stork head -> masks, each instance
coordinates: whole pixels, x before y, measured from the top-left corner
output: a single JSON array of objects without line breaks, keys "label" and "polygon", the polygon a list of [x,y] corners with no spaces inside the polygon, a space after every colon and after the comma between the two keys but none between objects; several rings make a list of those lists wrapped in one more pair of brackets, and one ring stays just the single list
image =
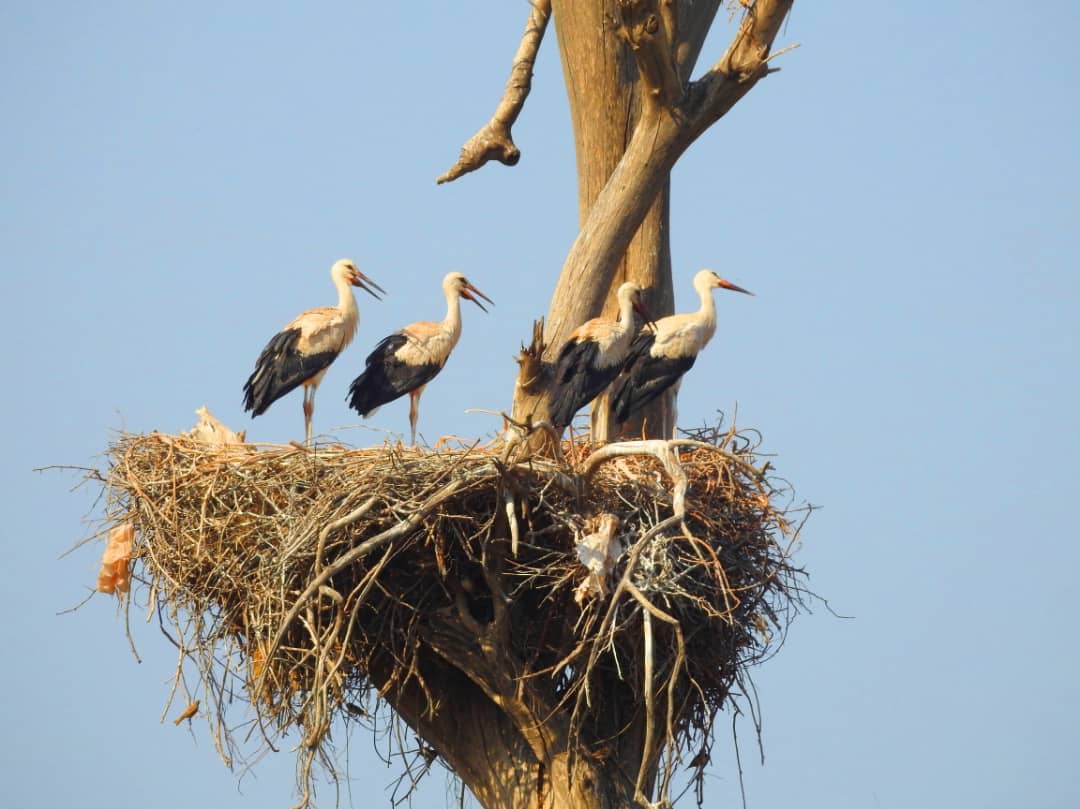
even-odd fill
[{"label": "stork head", "polygon": [[755,294],[724,279],[712,270],[704,269],[696,274],[694,278],[694,287],[701,293],[717,287],[750,295]]},{"label": "stork head", "polygon": [[341,259],[334,263],[331,270],[331,275],[336,284],[342,282],[361,288],[379,300],[379,293],[386,293],[381,287],[359,270],[352,259]]},{"label": "stork head", "polygon": [[493,305],[493,301],[471,284],[464,275],[458,272],[451,272],[445,276],[443,283],[443,289],[448,296],[455,293],[462,298],[472,301],[478,305],[483,311],[487,310],[476,296]]},{"label": "stork head", "polygon": [[617,289],[616,296],[621,310],[625,309],[627,303],[640,316],[645,324],[652,324],[654,320],[644,303],[643,298],[643,289],[637,284],[633,282],[625,282]]}]

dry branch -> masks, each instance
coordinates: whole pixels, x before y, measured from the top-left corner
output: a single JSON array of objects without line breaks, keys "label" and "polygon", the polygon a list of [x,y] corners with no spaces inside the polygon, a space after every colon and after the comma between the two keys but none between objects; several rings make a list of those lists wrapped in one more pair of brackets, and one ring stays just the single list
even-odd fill
[{"label": "dry branch", "polygon": [[511,130],[531,89],[532,73],[537,53],[551,15],[551,0],[532,0],[528,20],[501,99],[491,119],[463,145],[458,161],[436,180],[440,184],[452,181],[465,174],[476,170],[493,159],[509,166],[516,165],[520,158],[520,151],[513,142]]},{"label": "dry branch", "polygon": [[[554,790],[556,806],[577,805],[573,784],[605,777],[616,793],[642,800],[655,787],[663,797],[684,753],[708,746],[714,714],[728,703],[747,666],[771,653],[802,593],[787,554],[794,532],[780,501],[784,496],[759,467],[747,440],[732,431],[717,430],[683,441],[625,442],[596,452],[566,444],[564,461],[505,461],[495,449],[472,448],[425,454],[390,446],[366,450],[280,447],[231,451],[181,437],[123,435],[109,450],[107,525],[135,526],[133,589],[121,597],[128,608],[148,605],[179,648],[175,692],[185,705],[200,700],[219,751],[229,764],[251,754],[249,728],[232,717],[228,706],[238,699],[251,706],[266,744],[297,733],[300,787],[308,801],[312,762],[321,762],[335,775],[331,730],[335,720],[365,724],[383,701],[420,730],[446,734],[486,710],[500,713],[539,767],[519,772],[549,775],[534,788]],[[577,546],[592,516],[617,517],[619,542],[629,550],[615,564],[611,586],[588,599],[578,596],[589,570],[578,561]],[[454,758],[455,771],[473,785],[485,767],[463,752]],[[476,685],[487,709],[444,690],[463,677]],[[426,738],[445,757],[455,738]],[[617,768],[604,763],[613,744],[623,752]]]}]

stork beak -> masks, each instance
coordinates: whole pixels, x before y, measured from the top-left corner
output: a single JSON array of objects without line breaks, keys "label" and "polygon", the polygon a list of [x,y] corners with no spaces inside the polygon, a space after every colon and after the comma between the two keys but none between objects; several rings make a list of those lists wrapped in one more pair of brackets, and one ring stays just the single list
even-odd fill
[{"label": "stork beak", "polygon": [[722,288],[750,295],[754,295],[755,294],[730,282],[720,278],[716,285]]},{"label": "stork beak", "polygon": [[385,291],[369,277],[357,270],[351,280],[352,285],[360,288],[367,292],[377,299],[381,299],[379,295],[376,291],[385,295]]},{"label": "stork beak", "polygon": [[493,306],[494,304],[492,300],[470,283],[466,283],[460,294],[465,298],[472,301],[484,311],[487,312],[487,310],[479,300],[470,293],[474,293]]},{"label": "stork beak", "polygon": [[635,312],[642,318],[644,325],[655,333],[655,321],[650,312],[641,299],[636,295],[632,301],[632,305]]}]

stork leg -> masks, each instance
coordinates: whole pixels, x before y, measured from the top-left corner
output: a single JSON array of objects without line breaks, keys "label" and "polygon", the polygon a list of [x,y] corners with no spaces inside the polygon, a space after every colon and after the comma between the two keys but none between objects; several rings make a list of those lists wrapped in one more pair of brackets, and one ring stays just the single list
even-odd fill
[{"label": "stork leg", "polygon": [[671,389],[670,402],[671,435],[672,441],[678,437],[677,414],[678,413],[677,400],[678,395],[681,385],[681,376],[674,384]]},{"label": "stork leg", "polygon": [[303,389],[303,409],[305,421],[305,444],[310,446],[312,435],[312,418],[314,407],[314,387],[305,386]]},{"label": "stork leg", "polygon": [[416,426],[418,418],[418,407],[420,396],[423,390],[423,386],[410,392],[410,412],[409,416],[411,432],[411,442],[414,447],[416,444]]}]

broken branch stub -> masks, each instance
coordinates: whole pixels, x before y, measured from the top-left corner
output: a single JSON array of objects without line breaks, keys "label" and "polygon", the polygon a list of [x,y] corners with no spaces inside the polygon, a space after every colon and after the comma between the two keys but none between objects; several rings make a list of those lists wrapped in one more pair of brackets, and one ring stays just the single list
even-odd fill
[{"label": "broken branch stub", "polygon": [[617,33],[631,47],[648,98],[665,108],[669,108],[681,98],[684,89],[678,77],[672,45],[675,37],[675,15],[672,3],[654,0],[618,0],[620,23]]}]

